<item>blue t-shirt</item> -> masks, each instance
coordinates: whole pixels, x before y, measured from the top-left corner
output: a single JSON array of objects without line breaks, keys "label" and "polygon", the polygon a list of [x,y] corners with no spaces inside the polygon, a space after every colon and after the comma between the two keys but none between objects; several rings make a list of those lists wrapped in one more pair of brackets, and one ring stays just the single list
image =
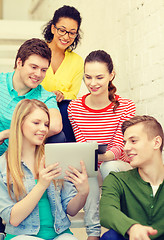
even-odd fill
[{"label": "blue t-shirt", "polygon": [[[20,96],[18,96],[18,94],[15,90],[13,86],[13,81],[12,83],[13,76],[15,72],[11,72],[7,73],[0,73],[0,132],[10,128],[11,119],[12,119],[13,112],[18,102],[22,100],[23,99],[36,99],[41,101],[45,103],[49,109],[52,108],[58,109],[56,98],[56,95],[52,93],[47,91],[40,85],[39,84],[36,88],[32,89],[24,95]],[[7,138],[1,146],[0,144],[0,156],[5,152],[8,146],[8,140]]]}]

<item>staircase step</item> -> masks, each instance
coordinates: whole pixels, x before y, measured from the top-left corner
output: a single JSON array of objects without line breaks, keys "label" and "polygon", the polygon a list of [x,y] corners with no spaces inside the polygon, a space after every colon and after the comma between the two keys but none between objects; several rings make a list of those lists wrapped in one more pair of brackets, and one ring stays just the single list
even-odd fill
[{"label": "staircase step", "polygon": [[14,59],[6,58],[2,58],[4,59],[0,58],[0,72],[10,72],[14,70],[14,62],[15,60]]},{"label": "staircase step", "polygon": [[44,21],[29,21],[6,20],[0,20],[0,28],[1,30],[0,39],[11,39],[16,40],[14,39],[22,40],[26,40],[30,38],[43,38],[42,33],[42,29],[45,23]]},{"label": "staircase step", "polygon": [[38,38],[43,39],[42,33],[43,27],[46,23],[43,21],[29,21],[5,20],[0,20],[0,27],[1,31],[0,38],[0,72],[4,72],[13,71],[13,70],[16,54],[21,44],[28,39],[33,38]]},{"label": "staircase step", "polygon": [[17,52],[19,47],[21,46],[13,45],[5,45],[1,44],[3,45],[0,44],[0,59],[3,58],[3,59],[6,58],[13,58],[11,59],[15,58]]}]

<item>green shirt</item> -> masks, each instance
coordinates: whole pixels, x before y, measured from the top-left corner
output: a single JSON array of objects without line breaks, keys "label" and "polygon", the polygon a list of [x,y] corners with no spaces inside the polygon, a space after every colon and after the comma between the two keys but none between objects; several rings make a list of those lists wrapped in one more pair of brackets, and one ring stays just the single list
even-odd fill
[{"label": "green shirt", "polygon": [[[51,211],[51,209],[47,194],[47,190],[46,190],[38,203],[39,209],[40,227],[40,229],[37,235],[34,236],[37,237],[44,239],[53,239],[59,236],[60,235],[56,233],[54,227],[54,220]],[[7,234],[5,240],[9,240],[15,237],[17,235]],[[66,231],[62,232],[62,234],[67,233],[71,234],[73,233],[69,230],[71,229],[67,229]],[[34,181],[37,183],[37,180]]]},{"label": "green shirt", "polygon": [[143,181],[139,174],[137,169],[133,169],[125,172],[117,172],[119,173],[112,172],[108,175],[104,181],[102,191],[102,196],[100,202],[100,219],[101,225],[107,228],[111,228],[123,235],[125,237],[129,236],[126,233],[127,231],[133,224],[140,223],[140,224],[150,226],[159,231],[155,236],[150,236],[151,239],[164,240],[164,182],[160,185],[154,197],[151,185],[147,182]]}]

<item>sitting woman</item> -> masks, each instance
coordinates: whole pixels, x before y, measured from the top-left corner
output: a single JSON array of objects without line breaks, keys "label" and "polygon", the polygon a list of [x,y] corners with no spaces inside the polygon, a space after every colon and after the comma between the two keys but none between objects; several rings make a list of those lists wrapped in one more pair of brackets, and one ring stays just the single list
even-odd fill
[{"label": "sitting woman", "polygon": [[49,239],[76,240],[69,228],[71,224],[67,214],[74,216],[84,205],[88,195],[89,189],[86,170],[83,162],[81,162],[81,172],[70,166],[70,171],[66,171],[65,181],[55,180],[61,173],[61,169],[57,163],[45,167],[44,156],[44,141],[48,132],[50,119],[49,112],[45,104],[37,100],[24,99],[17,104],[13,116],[11,124],[8,151],[0,158],[0,215],[6,223],[5,231],[7,234],[5,240],[14,239]]},{"label": "sitting woman", "polygon": [[[71,101],[68,108],[68,114],[75,136],[77,142],[95,141],[99,144],[108,144],[106,153],[98,155],[100,169],[103,179],[108,175],[110,171],[116,171],[127,170],[131,167],[123,150],[123,136],[121,130],[121,123],[135,115],[135,105],[131,100],[123,98],[116,93],[116,88],[113,84],[115,74],[112,60],[109,54],[101,50],[90,52],[90,54],[86,57],[84,64],[84,73],[85,83],[90,93],[85,95],[82,97]],[[99,188],[98,184],[95,180],[88,179],[92,185],[85,207],[86,222],[88,234],[92,237],[93,240],[99,239],[100,234],[99,211]]]},{"label": "sitting woman", "polygon": [[46,74],[46,76],[42,83],[42,85],[47,91],[54,92],[56,95],[57,102],[61,102],[64,99],[75,99],[80,89],[81,84],[83,76],[84,66],[83,59],[77,54],[73,51],[77,46],[79,42],[80,38],[80,32],[81,18],[80,14],[76,8],[68,6],[63,6],[55,11],[53,19],[48,22],[43,31],[44,38],[51,50],[52,54],[51,60],[51,64]]}]

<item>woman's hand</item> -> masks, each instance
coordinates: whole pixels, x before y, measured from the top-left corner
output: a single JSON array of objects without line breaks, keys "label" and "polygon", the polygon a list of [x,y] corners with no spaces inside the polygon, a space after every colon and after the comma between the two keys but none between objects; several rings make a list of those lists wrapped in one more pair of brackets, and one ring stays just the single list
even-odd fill
[{"label": "woman's hand", "polygon": [[80,172],[75,168],[71,166],[69,166],[69,167],[71,171],[66,171],[67,177],[66,175],[65,179],[72,182],[75,186],[79,194],[80,193],[82,195],[88,195],[89,191],[88,177],[87,174],[85,165],[83,161],[80,161],[80,163],[82,171]]},{"label": "woman's hand", "polygon": [[38,182],[30,192],[21,200],[16,203],[12,208],[10,219],[10,223],[14,226],[18,226],[27,216],[29,216],[36,206],[41,198],[45,191],[48,187],[53,178],[55,178],[60,175],[61,171],[61,168],[58,168],[58,163],[53,164],[48,166],[49,167],[45,167],[45,157],[43,157],[40,163],[39,170],[39,178]]},{"label": "woman's hand", "polygon": [[45,166],[45,157],[43,157],[40,163],[39,172],[39,178],[38,183],[42,185],[45,189],[47,189],[53,179],[58,177],[61,173],[61,168],[58,167],[59,164],[57,163],[52,164],[46,167]]},{"label": "woman's hand", "polygon": [[64,94],[60,91],[58,90],[56,91],[52,91],[56,96],[56,100],[57,102],[61,102],[64,98]]},{"label": "woman's hand", "polygon": [[80,172],[75,168],[71,166],[69,167],[71,171],[66,171],[67,177],[66,175],[65,179],[72,182],[75,186],[78,192],[75,197],[72,198],[69,202],[67,206],[67,213],[71,216],[75,216],[80,209],[85,205],[87,197],[89,193],[89,189],[88,178],[84,162],[82,160],[80,163],[82,171]]}]

